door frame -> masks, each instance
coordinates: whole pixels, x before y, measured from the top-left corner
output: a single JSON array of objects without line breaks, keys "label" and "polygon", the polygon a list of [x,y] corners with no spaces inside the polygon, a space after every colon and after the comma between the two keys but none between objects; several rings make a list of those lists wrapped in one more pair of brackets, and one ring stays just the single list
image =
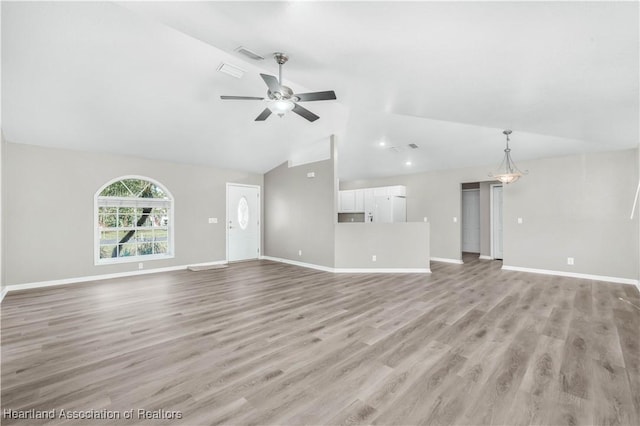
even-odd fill
[{"label": "door frame", "polygon": [[[504,202],[504,188],[503,184],[490,184],[490,254],[492,259],[496,259],[494,249],[494,187],[502,187],[503,193],[503,204]],[[504,214],[503,216],[503,242],[504,240]],[[504,257],[504,245],[503,247],[503,259]]]},{"label": "door frame", "polygon": [[[461,189],[461,200],[460,223],[460,241],[461,257],[464,250],[463,251],[464,242],[464,222],[463,218],[464,212],[464,198],[463,194],[466,192],[470,192],[477,191],[480,195],[480,188],[465,189]],[[478,254],[482,251],[480,234],[478,238],[480,247]],[[478,213],[480,213],[480,202],[478,199]],[[481,227],[478,232],[481,234]]]},{"label": "door frame", "polygon": [[252,188],[256,188],[258,193],[257,213],[258,215],[258,226],[257,230],[258,234],[258,248],[259,252],[257,257],[258,259],[262,258],[262,247],[261,243],[262,225],[261,214],[262,208],[261,185],[244,184],[228,182],[226,183],[225,220],[225,232],[226,248],[225,259],[228,264],[229,260],[229,190],[230,186]]}]

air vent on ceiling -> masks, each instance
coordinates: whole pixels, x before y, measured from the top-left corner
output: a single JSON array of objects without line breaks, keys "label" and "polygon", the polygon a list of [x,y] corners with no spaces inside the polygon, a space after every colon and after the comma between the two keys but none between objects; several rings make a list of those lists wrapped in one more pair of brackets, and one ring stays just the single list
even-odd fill
[{"label": "air vent on ceiling", "polygon": [[412,143],[408,144],[409,147],[413,149],[418,149],[418,145],[415,144],[415,143]]},{"label": "air vent on ceiling", "polygon": [[235,51],[244,55],[254,60],[264,60],[264,57],[242,46],[236,48]]},{"label": "air vent on ceiling", "polygon": [[237,66],[222,62],[217,69],[217,71],[222,72],[229,75],[239,79],[240,78],[244,75],[245,71]]}]

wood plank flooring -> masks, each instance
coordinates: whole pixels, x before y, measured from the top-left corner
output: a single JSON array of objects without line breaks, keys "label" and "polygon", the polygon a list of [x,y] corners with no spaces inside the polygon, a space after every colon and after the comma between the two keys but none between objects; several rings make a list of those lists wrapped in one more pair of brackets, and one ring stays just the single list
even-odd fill
[{"label": "wood plank flooring", "polygon": [[[482,261],[466,256],[464,265],[432,263],[433,274],[333,274],[266,261],[235,263],[224,269],[195,272],[182,271],[10,293],[1,304],[1,403],[3,424],[167,424],[307,425],[334,424],[416,425],[493,424],[524,425],[640,425],[640,296],[633,286],[507,271],[496,261]],[[131,419],[61,419],[60,409],[78,415],[134,412]],[[55,419],[11,419],[6,410],[37,412],[54,409]],[[146,416],[166,417],[159,419],[138,418],[138,409],[147,410]]]}]

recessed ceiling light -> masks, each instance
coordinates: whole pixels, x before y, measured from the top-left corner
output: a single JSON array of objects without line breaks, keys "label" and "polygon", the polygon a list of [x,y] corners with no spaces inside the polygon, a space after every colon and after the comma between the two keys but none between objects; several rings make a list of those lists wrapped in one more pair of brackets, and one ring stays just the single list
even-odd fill
[{"label": "recessed ceiling light", "polygon": [[387,144],[383,141],[381,141],[380,143],[379,141],[379,146],[383,147],[384,146]]},{"label": "recessed ceiling light", "polygon": [[405,164],[407,166],[411,166],[412,164],[412,162],[410,161],[406,161]]}]

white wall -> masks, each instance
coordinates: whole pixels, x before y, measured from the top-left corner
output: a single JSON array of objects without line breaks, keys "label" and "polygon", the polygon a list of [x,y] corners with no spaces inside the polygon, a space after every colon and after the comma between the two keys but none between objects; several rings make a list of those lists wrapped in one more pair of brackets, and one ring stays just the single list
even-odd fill
[{"label": "white wall", "polygon": [[[636,280],[639,274],[639,236],[638,216],[629,220],[629,208],[638,180],[638,150],[625,150],[536,160],[517,164],[522,169],[528,169],[530,173],[515,184],[504,186],[504,265],[615,277]],[[431,225],[431,257],[460,259],[460,221],[453,223],[453,216],[459,219],[461,210],[460,182],[486,181],[490,166],[414,174],[380,179],[341,182],[341,189],[354,189],[367,187],[402,184],[407,186],[407,217],[409,221],[421,221],[427,216]],[[575,257],[575,266],[566,265],[567,257]],[[523,217],[523,225],[517,224],[517,217]]]},{"label": "white wall", "polygon": [[[175,202],[175,259],[144,261],[144,269],[149,269],[225,260],[226,256],[225,203],[227,182],[262,185],[263,177],[259,175],[219,169],[123,156],[45,148],[21,144],[6,143],[4,155],[3,180],[6,184],[3,217],[5,221],[5,284],[10,285],[124,272],[138,270],[137,262],[112,265],[94,265],[94,194],[106,182],[123,175],[143,175],[159,181],[173,194]],[[218,217],[218,224],[208,224],[208,217]]]}]

